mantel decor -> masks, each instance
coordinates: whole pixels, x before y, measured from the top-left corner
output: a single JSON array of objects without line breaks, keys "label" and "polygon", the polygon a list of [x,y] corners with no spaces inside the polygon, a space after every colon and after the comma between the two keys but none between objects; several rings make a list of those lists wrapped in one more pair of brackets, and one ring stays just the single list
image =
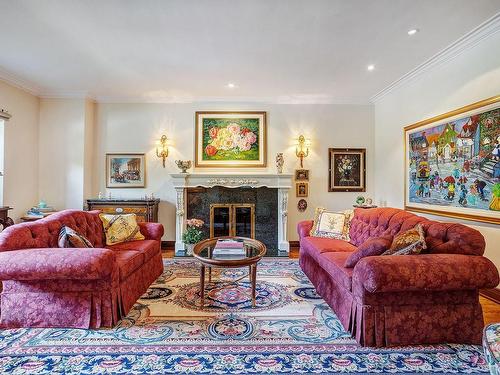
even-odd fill
[{"label": "mantel decor", "polygon": [[329,148],[329,181],[328,192],[362,192],[366,191],[366,149],[358,148]]},{"label": "mantel decor", "polygon": [[405,162],[405,209],[420,212],[484,222],[500,224],[500,95],[499,95],[408,126],[404,128]]},{"label": "mantel decor", "polygon": [[195,167],[224,168],[255,167],[265,167],[267,162],[266,116],[266,112],[196,112],[195,147]]}]

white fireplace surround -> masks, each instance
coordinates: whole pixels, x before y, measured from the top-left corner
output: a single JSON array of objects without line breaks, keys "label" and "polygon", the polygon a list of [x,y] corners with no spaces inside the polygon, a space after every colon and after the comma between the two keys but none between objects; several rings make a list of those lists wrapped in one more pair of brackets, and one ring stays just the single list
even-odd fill
[{"label": "white fireplace surround", "polygon": [[289,252],[289,243],[287,239],[288,194],[292,184],[292,179],[293,175],[289,174],[255,173],[177,173],[170,174],[176,193],[176,231],[175,254],[180,255],[184,252],[185,246],[182,240],[182,236],[185,228],[186,198],[187,188],[203,187],[208,188],[216,186],[220,186],[229,188],[250,187],[254,188],[265,187],[278,189],[278,250],[281,251]]}]

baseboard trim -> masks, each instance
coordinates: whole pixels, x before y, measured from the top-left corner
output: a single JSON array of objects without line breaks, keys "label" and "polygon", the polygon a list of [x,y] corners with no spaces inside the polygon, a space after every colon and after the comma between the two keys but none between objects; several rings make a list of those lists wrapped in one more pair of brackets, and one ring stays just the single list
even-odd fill
[{"label": "baseboard trim", "polygon": [[162,240],[161,245],[162,250],[173,250],[175,247],[175,241],[163,241]]},{"label": "baseboard trim", "polygon": [[298,241],[289,241],[290,248],[291,247],[298,247],[296,248],[300,247],[300,242]]},{"label": "baseboard trim", "polygon": [[494,288],[492,289],[481,289],[480,291],[480,295],[497,303],[500,304],[500,288]]}]

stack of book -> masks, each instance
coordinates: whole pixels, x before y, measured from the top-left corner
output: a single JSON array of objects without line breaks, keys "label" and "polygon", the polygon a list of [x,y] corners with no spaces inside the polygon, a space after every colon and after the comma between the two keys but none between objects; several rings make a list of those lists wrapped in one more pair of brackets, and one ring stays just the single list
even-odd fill
[{"label": "stack of book", "polygon": [[233,239],[221,239],[217,241],[212,254],[214,259],[240,259],[246,257],[246,252],[245,252],[243,240]]}]

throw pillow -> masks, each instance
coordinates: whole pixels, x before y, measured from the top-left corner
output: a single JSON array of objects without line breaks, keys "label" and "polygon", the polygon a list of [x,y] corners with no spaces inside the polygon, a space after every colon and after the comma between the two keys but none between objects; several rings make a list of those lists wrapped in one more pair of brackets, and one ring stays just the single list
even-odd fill
[{"label": "throw pillow", "polygon": [[425,240],[424,230],[421,224],[417,224],[414,228],[408,230],[395,236],[393,240],[390,248],[381,255],[404,255],[419,254],[423,250],[427,248]]},{"label": "throw pillow", "polygon": [[346,240],[346,236],[344,232],[345,228],[346,216],[343,212],[331,212],[326,210],[325,208],[320,207],[315,209],[315,215],[313,227],[311,230],[310,235],[316,237],[322,237],[329,238]]},{"label": "throw pillow", "polygon": [[58,246],[61,248],[92,248],[93,246],[91,242],[84,236],[78,233],[71,228],[67,226],[63,226],[60,230],[58,238]]},{"label": "throw pillow", "polygon": [[370,256],[376,256],[380,255],[386,251],[391,245],[392,241],[392,236],[384,236],[382,237],[377,237],[371,238],[361,244],[356,251],[353,252],[346,260],[344,266],[347,268],[351,268],[355,266],[362,258]]},{"label": "throw pillow", "polygon": [[141,233],[137,223],[135,214],[112,215],[110,214],[98,214],[103,223],[106,239],[106,245],[113,245],[119,243],[137,240],[144,240],[145,238]]}]

